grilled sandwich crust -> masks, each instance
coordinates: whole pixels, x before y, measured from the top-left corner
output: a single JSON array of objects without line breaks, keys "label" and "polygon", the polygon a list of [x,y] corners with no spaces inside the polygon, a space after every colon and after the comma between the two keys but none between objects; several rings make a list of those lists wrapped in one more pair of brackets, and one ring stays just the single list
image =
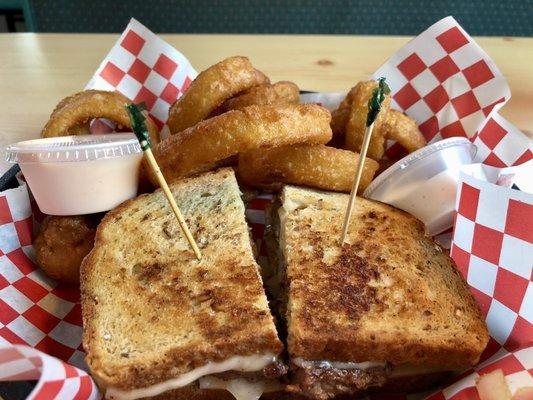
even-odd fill
[{"label": "grilled sandwich crust", "polygon": [[126,202],[108,213],[97,229],[94,248],[84,260],[81,269],[81,289],[83,324],[83,344],[87,354],[87,362],[98,383],[104,387],[112,386],[124,389],[142,388],[175,377],[212,361],[219,362],[232,356],[271,353],[277,354],[282,350],[268,306],[257,264],[254,259],[243,205],[233,170],[227,168],[187,179],[171,185],[172,192],[202,252],[202,260],[198,262],[183,235],[166,199],[160,190]]},{"label": "grilled sandwich crust", "polygon": [[350,226],[348,243],[341,248],[339,244],[343,219],[349,196],[286,186],[282,194],[283,207],[289,208],[282,231],[282,250],[286,259],[289,294],[287,315],[288,325],[288,349],[290,356],[313,360],[354,361],[378,361],[396,364],[433,365],[452,368],[475,364],[489,339],[486,325],[469,289],[453,261],[439,245],[425,234],[423,224],[411,215],[388,205],[362,198],[357,199]]}]

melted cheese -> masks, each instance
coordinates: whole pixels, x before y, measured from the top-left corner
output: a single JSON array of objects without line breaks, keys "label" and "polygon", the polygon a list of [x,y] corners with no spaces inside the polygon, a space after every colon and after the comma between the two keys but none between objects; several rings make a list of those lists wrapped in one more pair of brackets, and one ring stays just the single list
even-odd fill
[{"label": "melted cheese", "polygon": [[295,358],[290,360],[296,365],[302,368],[331,368],[347,370],[354,369],[362,370],[366,370],[372,368],[381,367],[385,367],[387,363],[381,362],[372,362],[370,361],[358,363],[354,362],[345,362],[329,361],[325,360],[317,361],[306,360],[301,358]]},{"label": "melted cheese", "polygon": [[130,390],[123,390],[118,388],[112,387],[107,388],[106,395],[108,399],[123,400],[132,400],[145,397],[155,396],[164,392],[186,386],[204,376],[229,371],[235,371],[250,372],[259,371],[268,365],[276,361],[276,356],[273,354],[264,354],[262,355],[240,356],[235,356],[221,362],[210,362],[200,367],[194,369],[177,377],[148,387]]},{"label": "melted cheese", "polygon": [[283,386],[279,382],[272,380],[263,380],[251,382],[243,378],[230,380],[225,380],[211,376],[207,376],[199,379],[200,389],[221,389],[229,391],[234,396],[236,400],[258,400],[264,392],[265,393],[282,390]]}]

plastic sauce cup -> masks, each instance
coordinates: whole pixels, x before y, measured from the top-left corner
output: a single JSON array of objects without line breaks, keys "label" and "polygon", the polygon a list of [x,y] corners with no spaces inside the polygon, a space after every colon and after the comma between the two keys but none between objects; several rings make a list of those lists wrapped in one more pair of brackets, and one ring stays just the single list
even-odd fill
[{"label": "plastic sauce cup", "polygon": [[431,144],[408,155],[394,164],[382,173],[368,186],[363,195],[365,197],[387,203],[410,213],[419,219],[425,224],[427,233],[432,236],[439,234],[453,226],[453,220],[457,188],[459,177],[459,170],[462,165],[471,164],[478,148],[467,139],[460,137],[453,137]]},{"label": "plastic sauce cup", "polygon": [[137,193],[142,152],[138,141],[132,133],[124,134],[88,135],[57,137],[24,141],[6,147],[6,161],[13,163],[18,163],[40,210],[45,214],[56,215],[77,215],[94,213],[110,210],[125,200],[135,197]]}]

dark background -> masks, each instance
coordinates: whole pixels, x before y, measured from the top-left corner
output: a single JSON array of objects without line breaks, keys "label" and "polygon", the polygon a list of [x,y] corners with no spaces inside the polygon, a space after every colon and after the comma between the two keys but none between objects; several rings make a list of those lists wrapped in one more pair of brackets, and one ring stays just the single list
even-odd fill
[{"label": "dark background", "polygon": [[[438,20],[452,14],[470,34],[490,36],[533,36],[533,0],[511,1],[452,0],[430,1],[398,0],[354,1],[296,0],[292,1],[272,0],[261,1],[257,0],[241,1],[219,0],[215,1],[145,0],[117,1],[98,0],[0,0],[0,10],[18,6],[20,21],[14,23],[17,30],[40,32],[121,32],[132,16],[157,33],[259,33],[416,35]],[[6,22],[0,16],[0,29],[6,29]]]}]

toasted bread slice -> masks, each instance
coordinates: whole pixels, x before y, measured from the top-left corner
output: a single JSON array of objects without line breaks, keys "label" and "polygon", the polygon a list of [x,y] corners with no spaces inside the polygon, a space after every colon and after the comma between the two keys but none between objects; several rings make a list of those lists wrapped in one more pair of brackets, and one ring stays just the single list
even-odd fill
[{"label": "toasted bread slice", "polygon": [[225,169],[176,182],[171,189],[194,237],[201,248],[202,258],[199,262],[189,246],[166,199],[160,190],[126,202],[109,212],[98,227],[94,248],[84,260],[81,269],[82,308],[84,329],[83,342],[91,372],[102,387],[129,391],[156,385],[181,376],[210,363],[219,363],[237,356],[278,355],[284,347],[278,338],[263,288],[258,266],[254,259],[243,206],[233,169]]},{"label": "toasted bread slice", "polygon": [[361,198],[356,201],[349,231],[348,244],[340,246],[341,229],[349,195],[323,192],[289,186],[282,191],[281,226],[281,249],[285,257],[288,292],[287,316],[288,332],[287,346],[291,359],[322,360],[360,363],[365,362],[384,363],[388,365],[433,366],[440,370],[455,369],[475,364],[489,340],[486,325],[469,289],[453,261],[439,245],[425,234],[423,224],[412,215],[385,204]]}]

